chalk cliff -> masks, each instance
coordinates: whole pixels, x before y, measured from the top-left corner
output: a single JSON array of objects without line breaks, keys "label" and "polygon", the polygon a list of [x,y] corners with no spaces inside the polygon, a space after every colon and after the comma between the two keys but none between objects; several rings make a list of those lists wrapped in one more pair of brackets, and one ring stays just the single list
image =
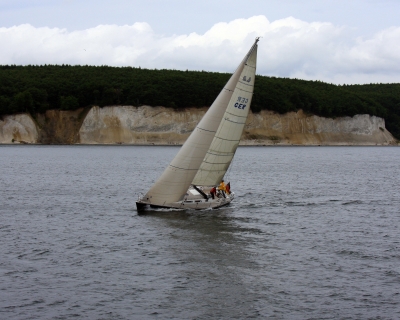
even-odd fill
[{"label": "chalk cliff", "polygon": [[18,114],[12,115],[4,116],[2,120],[0,117],[0,143],[14,143],[12,142],[21,143],[37,143],[38,139],[38,132],[37,127],[34,121],[30,115],[26,114]]},{"label": "chalk cliff", "polygon": [[384,119],[378,117],[367,115],[356,115],[353,117],[343,117],[334,119],[321,117],[313,115],[307,115],[302,111],[296,112],[292,112],[282,115],[268,111],[263,111],[257,114],[250,114],[242,139],[243,144],[272,144],[317,145],[383,145],[394,144],[395,140],[391,134],[386,130]]},{"label": "chalk cliff", "polygon": [[205,113],[206,109],[198,109],[192,108],[181,111],[175,111],[171,109],[162,107],[151,107],[145,106],[137,108],[126,106],[120,107],[103,107],[105,108],[93,107],[88,113],[83,123],[79,132],[80,138],[80,142],[85,144],[96,143],[120,143],[143,144],[182,144],[187,138]]},{"label": "chalk cliff", "polygon": [[[152,107],[112,106],[103,108],[95,107],[70,111],[49,110],[43,115],[37,115],[33,120],[29,115],[25,114],[6,116],[0,119],[0,143],[18,142],[56,144],[182,144],[187,138],[207,109],[190,108],[183,110],[177,110],[161,107]],[[367,115],[359,115],[333,119],[320,117],[313,115],[307,115],[301,111],[288,113],[283,115],[268,111],[253,114],[251,111],[241,141],[242,145],[343,145],[383,145],[394,144],[395,140],[385,128],[384,119]]]},{"label": "chalk cliff", "polygon": [[[367,115],[357,115],[353,117],[347,117],[332,119],[315,116],[306,115],[302,111],[289,113],[282,115],[269,111],[252,114],[251,111],[241,140],[241,145],[259,145],[278,144],[289,145],[293,144],[300,145],[385,145],[394,143],[393,137],[385,128],[384,119]],[[126,106],[122,107],[108,107],[102,108],[94,107],[90,110],[82,124],[79,134],[81,143],[119,143],[142,144],[182,144],[193,130],[207,109],[187,109],[183,111],[176,111],[162,107],[150,107],[144,106],[138,108]]]}]

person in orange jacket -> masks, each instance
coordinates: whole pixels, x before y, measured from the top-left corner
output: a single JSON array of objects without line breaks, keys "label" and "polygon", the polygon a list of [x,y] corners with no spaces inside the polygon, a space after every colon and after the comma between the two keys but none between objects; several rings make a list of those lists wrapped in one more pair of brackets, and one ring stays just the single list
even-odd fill
[{"label": "person in orange jacket", "polygon": [[218,188],[224,197],[225,199],[226,195],[225,197],[226,186],[223,179],[222,180]]}]

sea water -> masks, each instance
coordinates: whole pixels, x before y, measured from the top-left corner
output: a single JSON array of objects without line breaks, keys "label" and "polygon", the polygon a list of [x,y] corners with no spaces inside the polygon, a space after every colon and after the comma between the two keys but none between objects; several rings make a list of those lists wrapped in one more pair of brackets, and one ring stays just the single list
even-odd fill
[{"label": "sea water", "polygon": [[138,195],[147,191],[178,151],[178,147],[102,146],[1,146],[0,154],[0,319],[245,319],[249,318],[292,319],[400,319],[400,147],[239,147],[226,179],[237,197],[230,206],[216,210],[194,211],[151,211],[144,215],[137,215],[135,204]]}]

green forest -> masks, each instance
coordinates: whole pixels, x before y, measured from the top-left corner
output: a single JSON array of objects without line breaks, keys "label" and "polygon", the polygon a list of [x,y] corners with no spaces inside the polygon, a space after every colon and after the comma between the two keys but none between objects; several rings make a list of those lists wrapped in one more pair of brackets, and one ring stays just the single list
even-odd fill
[{"label": "green forest", "polygon": [[[163,106],[175,109],[210,106],[230,76],[230,74],[201,71],[156,70],[131,67],[85,66],[55,65],[29,66],[3,65],[0,69],[0,115],[28,112],[32,114],[43,113],[48,109],[72,110],[93,105],[105,106],[112,105],[139,105]],[[266,109],[282,113],[302,109],[307,113],[327,117],[352,116],[356,114],[369,114],[385,118],[387,128],[396,138],[400,140],[400,84],[335,85],[322,82],[263,76],[257,75],[253,99],[251,109],[256,112]]]}]

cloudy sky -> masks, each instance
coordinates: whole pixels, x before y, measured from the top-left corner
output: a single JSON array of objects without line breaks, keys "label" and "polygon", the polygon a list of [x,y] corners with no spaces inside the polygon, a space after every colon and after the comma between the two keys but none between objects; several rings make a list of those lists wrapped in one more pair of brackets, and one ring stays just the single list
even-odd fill
[{"label": "cloudy sky", "polygon": [[338,84],[349,83],[400,83],[400,0],[0,0],[0,64],[53,64],[131,66],[146,68],[232,72],[253,42],[256,36],[260,36],[257,73],[262,75],[317,80]]}]

